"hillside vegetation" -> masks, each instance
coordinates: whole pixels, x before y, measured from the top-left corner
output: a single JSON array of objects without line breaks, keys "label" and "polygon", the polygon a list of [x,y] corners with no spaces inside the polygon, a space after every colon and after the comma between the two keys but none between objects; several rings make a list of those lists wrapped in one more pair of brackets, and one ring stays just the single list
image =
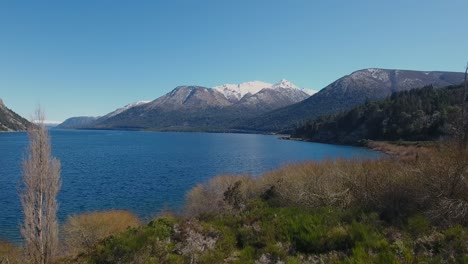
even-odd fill
[{"label": "hillside vegetation", "polygon": [[433,72],[402,70],[380,69],[371,69],[373,68],[356,71],[337,80],[304,101],[263,114],[258,117],[246,120],[237,125],[237,128],[249,128],[252,130],[275,132],[282,131],[286,133],[291,133],[296,126],[304,121],[314,119],[326,115],[336,114],[340,112],[349,110],[368,101],[371,102],[384,99],[389,96],[394,92],[405,91],[430,85],[437,88],[463,83],[464,79],[464,74],[455,72]]},{"label": "hillside vegetation", "polygon": [[[166,213],[143,225],[137,225],[133,217],[126,217],[115,226],[113,218],[128,215],[124,212],[113,212],[72,217],[63,228],[68,235],[63,246],[72,245],[72,251],[63,250],[59,263],[448,263],[467,263],[468,256],[468,152],[449,145],[441,145],[415,159],[405,161],[388,158],[376,160],[341,160],[303,163],[285,166],[256,178],[244,175],[229,175],[216,177],[195,187],[188,193],[184,212],[180,215]],[[81,238],[80,234],[101,234],[91,239]],[[12,256],[9,263],[16,263]],[[106,221],[110,227],[105,229]]]},{"label": "hillside vegetation", "polygon": [[442,88],[427,87],[394,93],[387,99],[376,102],[367,102],[348,111],[339,114],[322,117],[309,121],[295,130],[293,137],[303,138],[312,141],[333,143],[356,144],[360,139],[383,140],[404,140],[417,141],[434,140],[453,135],[460,116],[460,106],[462,95],[462,85]]}]

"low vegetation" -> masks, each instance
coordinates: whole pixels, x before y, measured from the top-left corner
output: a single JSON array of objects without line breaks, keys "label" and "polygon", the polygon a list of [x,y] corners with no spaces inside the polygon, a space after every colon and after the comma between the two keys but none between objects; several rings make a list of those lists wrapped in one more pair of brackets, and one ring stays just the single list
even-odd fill
[{"label": "low vegetation", "polygon": [[63,227],[63,245],[67,254],[74,254],[90,250],[100,241],[105,238],[119,233],[124,231],[128,228],[139,226],[139,221],[137,217],[128,211],[114,210],[113,211],[85,213],[83,214],[70,216]]},{"label": "low vegetation", "polygon": [[[183,215],[165,214],[144,225],[120,225],[125,227],[84,247],[80,245],[80,250],[61,259],[61,263],[446,263],[468,263],[468,153],[450,145],[441,145],[412,159],[385,158],[377,160],[342,160],[300,163],[286,166],[255,178],[243,175],[229,175],[217,177],[195,187],[187,195],[186,208]],[[83,230],[90,231],[98,224],[100,217],[96,217]],[[71,217],[80,220],[87,215]]]},{"label": "low vegetation", "polygon": [[0,264],[8,263],[13,264],[19,263],[24,263],[25,258],[24,257],[21,248],[9,242],[0,240]]}]

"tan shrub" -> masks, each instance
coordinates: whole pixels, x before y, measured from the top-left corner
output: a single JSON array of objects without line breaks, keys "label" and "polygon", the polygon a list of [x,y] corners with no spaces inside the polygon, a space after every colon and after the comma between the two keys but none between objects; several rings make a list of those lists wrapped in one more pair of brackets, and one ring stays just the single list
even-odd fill
[{"label": "tan shrub", "polygon": [[10,243],[6,241],[1,241],[0,239],[0,264],[8,263],[11,264],[16,264],[25,263],[26,261],[22,254],[21,248]]},{"label": "tan shrub", "polygon": [[418,153],[411,159],[400,159],[388,157],[376,160],[340,160],[302,163],[288,165],[266,173],[256,179],[246,176],[227,175],[214,178],[208,182],[195,187],[187,195],[187,212],[192,215],[198,215],[202,213],[215,213],[230,212],[239,203],[241,204],[252,198],[261,198],[276,206],[293,206],[307,208],[316,208],[325,206],[342,207],[354,206],[376,212],[383,218],[391,221],[417,213],[424,213],[437,222],[452,224],[468,224],[468,152],[459,150],[456,146],[448,145]]},{"label": "tan shrub", "polygon": [[343,186],[343,173],[338,165],[344,161],[324,161],[322,162],[310,162],[288,165],[276,170],[266,173],[259,179],[258,192],[263,193],[274,190],[276,196],[279,204],[309,207],[315,207],[335,205],[343,206],[348,203],[348,189]]},{"label": "tan shrub", "polygon": [[63,228],[64,240],[68,253],[75,254],[83,250],[86,250],[91,248],[99,241],[107,237],[124,231],[128,228],[138,226],[140,222],[138,218],[133,214],[127,211],[119,210],[113,210],[111,211],[93,212],[76,215],[69,217]]},{"label": "tan shrub", "polygon": [[379,212],[381,216],[389,220],[411,214],[418,208],[418,194],[420,187],[416,179],[413,168],[407,164],[394,159],[381,159],[381,160],[357,162],[351,162],[342,170],[346,172],[346,185],[350,190],[351,198],[353,205],[374,211]]},{"label": "tan shrub", "polygon": [[426,156],[419,160],[415,167],[421,189],[421,193],[420,197],[421,201],[428,209],[427,214],[433,220],[442,223],[449,224],[468,224],[468,150],[460,149],[453,145],[444,145],[435,154]]},{"label": "tan shrub", "polygon": [[231,188],[235,186],[237,182],[239,182],[238,187],[239,191],[237,200],[238,199],[242,207],[246,200],[255,196],[255,182],[252,177],[243,175],[221,175],[213,178],[206,183],[198,185],[186,194],[186,204],[185,212],[189,215],[194,216],[206,213],[218,213],[222,211],[228,211],[233,209],[226,197],[226,192]]}]

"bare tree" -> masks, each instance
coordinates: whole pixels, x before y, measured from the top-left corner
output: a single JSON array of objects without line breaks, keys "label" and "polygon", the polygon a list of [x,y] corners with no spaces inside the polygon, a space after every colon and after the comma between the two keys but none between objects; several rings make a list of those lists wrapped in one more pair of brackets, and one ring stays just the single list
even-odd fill
[{"label": "bare tree", "polygon": [[28,129],[29,143],[26,156],[23,161],[23,168],[22,185],[20,191],[20,197],[23,209],[24,221],[21,228],[21,233],[24,239],[25,245],[25,251],[31,262],[35,263],[44,264],[51,263],[57,252],[58,240],[58,224],[56,215],[58,208],[57,200],[56,198],[61,185],[60,176],[60,161],[52,157],[50,139],[48,132],[44,124],[44,114],[39,107],[35,113],[35,124]]},{"label": "bare tree", "polygon": [[464,83],[462,99],[462,110],[461,108],[462,114],[462,118],[461,122],[462,126],[462,133],[463,137],[462,140],[463,148],[467,148],[466,147],[468,143],[468,121],[466,115],[466,103],[468,90],[467,85],[468,64],[468,62],[467,61],[467,64],[465,68]]}]

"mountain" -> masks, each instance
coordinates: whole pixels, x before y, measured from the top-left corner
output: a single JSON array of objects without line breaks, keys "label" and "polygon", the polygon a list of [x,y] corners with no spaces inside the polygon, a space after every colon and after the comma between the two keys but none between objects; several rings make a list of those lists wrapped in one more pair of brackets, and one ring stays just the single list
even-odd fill
[{"label": "mountain", "polygon": [[226,84],[218,86],[212,88],[223,94],[229,101],[234,103],[239,101],[243,98],[247,96],[251,96],[256,94],[260,92],[265,89],[282,89],[299,90],[303,92],[308,95],[312,95],[316,91],[309,89],[301,89],[296,86],[287,80],[284,79],[279,82],[275,84],[265,83],[267,82],[256,81],[246,82],[239,84]]},{"label": "mountain", "polygon": [[263,113],[301,101],[309,97],[307,93],[287,80],[283,80],[276,84],[272,84],[256,81],[239,84],[227,84],[210,88],[199,86],[180,86],[153,101],[135,106],[115,114],[99,120],[92,126],[96,128],[145,129],[170,130],[184,130],[223,131],[230,130],[232,125],[246,118],[251,118]]},{"label": "mountain", "polygon": [[295,104],[278,109],[236,124],[236,128],[262,131],[277,132],[282,131],[291,132],[295,126],[299,125],[306,120],[313,119],[320,116],[332,114],[351,109],[353,107],[368,101],[374,101],[386,98],[394,92],[403,91],[430,85],[434,87],[441,87],[463,83],[464,73],[432,71],[434,72],[420,71],[377,69],[372,68],[360,70],[339,79],[305,100]]},{"label": "mountain", "polygon": [[234,103],[238,101],[248,94],[252,95],[257,93],[263,89],[267,88],[272,86],[272,84],[259,81],[252,81],[250,82],[246,82],[239,84],[226,84],[218,86],[213,87],[213,89],[223,94],[229,101]]},{"label": "mountain", "polygon": [[123,112],[126,111],[131,108],[145,104],[149,103],[151,101],[138,101],[133,103],[125,105],[126,106],[117,109],[109,113],[104,116],[100,117],[99,120],[104,120],[110,118]]},{"label": "mountain", "polygon": [[56,128],[63,129],[68,129],[85,128],[91,126],[95,121],[99,119],[99,117],[83,116],[79,116],[81,117],[72,117],[67,119],[62,123],[56,126]]},{"label": "mountain", "polygon": [[201,123],[205,119],[207,119],[205,123],[209,123],[209,115],[217,115],[219,109],[221,109],[232,104],[223,94],[213,89],[199,86],[179,86],[170,92],[148,103],[133,107],[107,119],[101,120],[95,124],[96,128],[142,129],[150,128],[181,127],[192,127]]},{"label": "mountain", "polygon": [[433,88],[432,86],[395,93],[385,100],[365,103],[345,112],[335,115],[322,117],[309,121],[303,126],[297,128],[292,136],[316,142],[347,144],[357,144],[361,139],[382,140],[408,140],[412,141],[431,140],[453,135],[457,130],[457,121],[460,115],[460,105],[463,92],[462,85],[439,88]]},{"label": "mountain", "polygon": [[258,114],[264,112],[270,111],[279,108],[287,106],[304,100],[308,98],[310,95],[303,90],[299,88],[289,81],[283,79],[279,82],[268,87],[263,88],[255,93],[248,93],[243,96],[237,103],[232,106],[233,109],[249,109],[255,111],[254,114]]},{"label": "mountain", "polygon": [[104,121],[110,118],[128,110],[134,107],[143,105],[149,103],[149,101],[138,101],[133,103],[128,104],[109,113],[101,117],[84,116],[74,117],[69,118],[60,124],[56,126],[56,128],[63,129],[71,129],[94,128],[95,123]]},{"label": "mountain", "polygon": [[0,131],[23,131],[27,129],[27,127],[31,125],[31,123],[8,108],[5,105],[1,99],[0,100]]}]

